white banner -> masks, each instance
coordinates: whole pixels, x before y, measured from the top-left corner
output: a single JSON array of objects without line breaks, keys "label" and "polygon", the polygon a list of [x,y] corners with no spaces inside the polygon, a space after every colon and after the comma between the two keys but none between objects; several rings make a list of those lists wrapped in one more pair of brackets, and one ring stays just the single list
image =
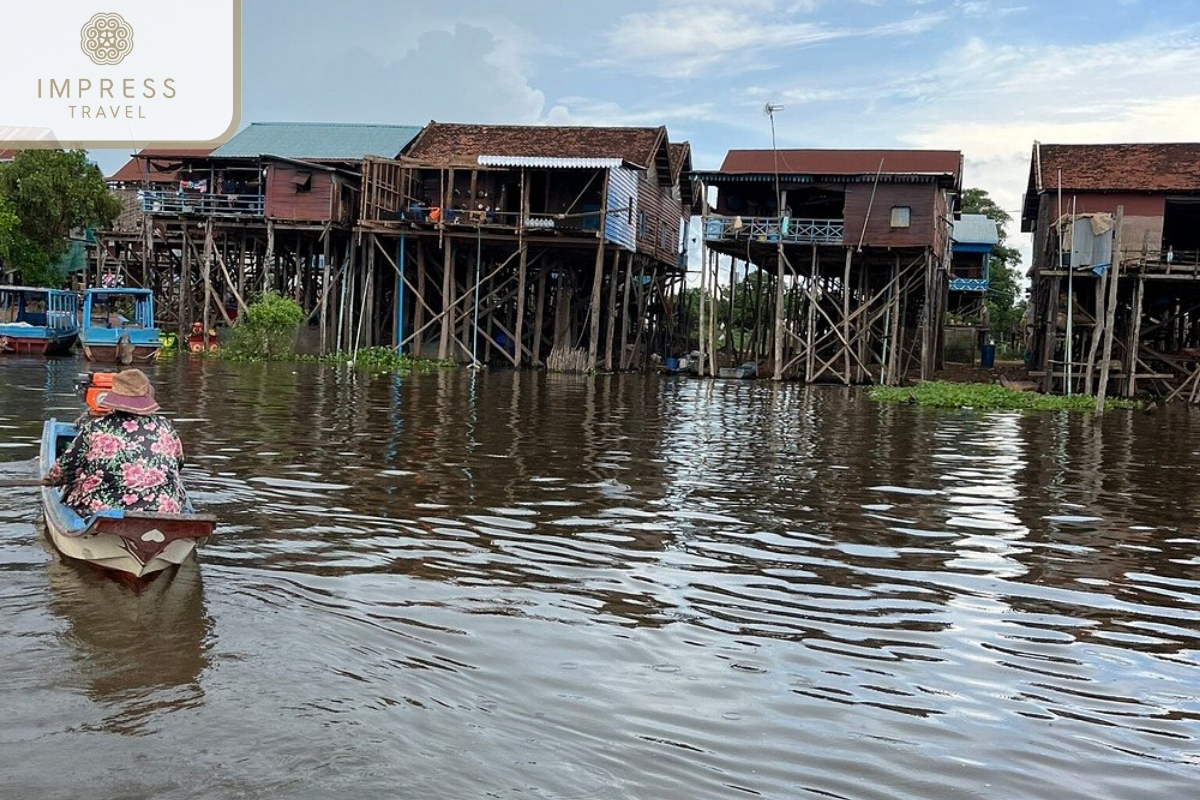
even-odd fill
[{"label": "white banner", "polygon": [[241,0],[44,0],[11,4],[6,10],[5,38],[0,48],[0,146],[43,147],[52,146],[77,147],[216,146],[231,137],[240,123]]}]

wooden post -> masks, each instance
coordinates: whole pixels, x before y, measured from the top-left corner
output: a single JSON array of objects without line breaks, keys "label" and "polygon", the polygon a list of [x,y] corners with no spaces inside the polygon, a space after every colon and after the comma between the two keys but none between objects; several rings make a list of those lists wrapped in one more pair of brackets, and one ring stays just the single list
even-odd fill
[{"label": "wooden post", "polygon": [[441,324],[439,350],[439,359],[445,360],[449,353],[450,338],[453,325],[454,282],[453,269],[453,239],[445,239],[443,243],[444,247]]},{"label": "wooden post", "polygon": [[814,381],[815,361],[815,345],[816,305],[819,299],[818,292],[819,253],[818,245],[813,244],[812,248],[810,272],[807,289],[808,301],[806,311],[806,352],[805,381],[810,384]]},{"label": "wooden post", "polygon": [[628,335],[630,324],[629,312],[632,281],[634,254],[629,252],[626,261],[625,277],[622,301],[620,348],[621,356],[619,363],[622,370],[628,369],[632,360],[632,355],[628,349]]},{"label": "wooden post", "polygon": [[776,295],[775,300],[774,341],[773,356],[774,364],[772,377],[774,381],[781,381],[783,377],[784,357],[784,299],[785,289],[784,272],[788,265],[782,241],[777,244]]},{"label": "wooden post", "polygon": [[417,238],[417,298],[414,304],[414,332],[411,345],[413,357],[420,359],[424,357],[423,346],[423,331],[425,324],[426,280],[427,265],[425,257],[424,239]]},{"label": "wooden post", "polygon": [[605,242],[602,237],[596,250],[595,267],[590,302],[590,323],[588,357],[592,369],[598,366],[597,362],[599,346],[602,288],[605,254]]},{"label": "wooden post", "polygon": [[851,385],[851,364],[850,309],[851,302],[850,291],[851,265],[853,252],[851,248],[846,248],[845,261],[842,288],[842,327],[843,331],[842,344],[844,354],[843,369],[843,380],[846,385]]},{"label": "wooden post", "polygon": [[208,332],[210,328],[210,316],[213,291],[211,276],[211,266],[213,258],[213,249],[214,245],[212,227],[213,229],[212,218],[210,217],[206,220],[205,229],[205,235],[201,268],[203,276],[205,293],[202,317],[203,327],[203,343],[206,350],[208,345]]},{"label": "wooden post", "polygon": [[332,235],[331,231],[326,231],[323,255],[324,265],[320,295],[319,318],[319,353],[324,356],[327,352],[328,320],[328,308],[329,286],[331,271],[330,261],[332,249],[331,245]]},{"label": "wooden post", "polygon": [[532,362],[534,366],[542,366],[541,351],[544,323],[544,319],[546,296],[547,269],[543,266],[539,270],[535,303],[535,314],[531,340],[531,346]]},{"label": "wooden post", "polygon": [[1140,272],[1137,279],[1133,304],[1131,312],[1132,320],[1132,333],[1128,343],[1127,370],[1127,376],[1125,396],[1131,398],[1135,396],[1137,391],[1137,373],[1139,358],[1142,317],[1142,311],[1144,299],[1145,277],[1144,272]]},{"label": "wooden post", "polygon": [[614,250],[613,254],[612,271],[610,278],[605,349],[605,370],[610,373],[613,368],[613,349],[615,338],[615,331],[617,320],[617,299],[618,277],[620,273],[620,250]]},{"label": "wooden post", "polygon": [[1123,215],[1123,204],[1117,207],[1114,223],[1114,238],[1112,256],[1111,275],[1109,279],[1109,296],[1106,310],[1105,337],[1100,379],[1097,389],[1095,410],[1098,415],[1103,415],[1111,361],[1114,333],[1115,315],[1117,303],[1121,256],[1121,246]]},{"label": "wooden post", "polygon": [[267,223],[267,238],[266,251],[264,259],[264,266],[262,271],[260,291],[265,291],[270,285],[268,276],[273,274],[275,270],[275,235],[274,220],[268,218]]},{"label": "wooden post", "polygon": [[181,264],[179,302],[178,310],[179,316],[179,333],[181,334],[191,326],[188,321],[191,298],[191,259],[190,255],[191,245],[186,225],[181,227]]}]

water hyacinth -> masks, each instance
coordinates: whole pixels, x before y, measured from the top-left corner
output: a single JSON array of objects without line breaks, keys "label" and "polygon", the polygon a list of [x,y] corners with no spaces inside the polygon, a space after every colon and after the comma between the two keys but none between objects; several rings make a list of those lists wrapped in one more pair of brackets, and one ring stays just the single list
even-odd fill
[{"label": "water hyacinth", "polygon": [[[911,403],[934,408],[970,408],[982,410],[1048,410],[1095,411],[1095,398],[1088,395],[1061,396],[1019,391],[996,384],[931,381],[905,387],[876,386],[870,390],[869,397],[874,401]],[[1141,402],[1119,398],[1112,398],[1105,401],[1105,409],[1133,409],[1141,407]]]}]

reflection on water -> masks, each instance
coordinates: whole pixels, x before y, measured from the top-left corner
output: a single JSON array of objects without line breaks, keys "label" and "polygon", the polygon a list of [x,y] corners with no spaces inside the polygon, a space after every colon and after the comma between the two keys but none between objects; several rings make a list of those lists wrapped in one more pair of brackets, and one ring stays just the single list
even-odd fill
[{"label": "reflection on water", "polygon": [[[184,436],[191,494],[222,523],[196,565],[151,593],[135,597],[40,549],[38,513],[29,496],[0,492],[0,658],[8,666],[0,744],[11,758],[14,796],[323,797],[342,789],[364,798],[420,796],[885,798],[1190,796],[1200,758],[1200,710],[1193,689],[1200,672],[1196,473],[1200,425],[1186,409],[1106,416],[949,412],[873,404],[851,390],[651,376],[596,377],[501,373],[374,377],[311,365],[232,365],[185,358],[155,366],[160,398]],[[34,454],[41,418],[78,407],[69,387],[75,363],[10,365],[0,392],[1,473],[18,472]],[[137,734],[153,734],[155,748],[126,763]],[[65,752],[78,752],[71,775],[52,774]]]},{"label": "reflection on water", "polygon": [[46,567],[50,611],[67,622],[61,638],[69,645],[81,680],[91,701],[112,710],[103,723],[106,729],[132,734],[149,732],[155,718],[203,702],[200,676],[206,665],[213,623],[204,612],[202,584],[198,566],[193,560],[160,575],[137,592],[112,578],[83,565],[51,556]]}]

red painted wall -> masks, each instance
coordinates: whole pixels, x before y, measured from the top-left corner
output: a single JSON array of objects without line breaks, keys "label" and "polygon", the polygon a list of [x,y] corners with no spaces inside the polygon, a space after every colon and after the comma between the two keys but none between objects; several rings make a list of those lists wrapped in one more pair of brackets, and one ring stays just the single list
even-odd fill
[{"label": "red painted wall", "polygon": [[[280,220],[314,222],[325,222],[331,219],[333,204],[333,179],[331,173],[321,170],[309,170],[288,165],[272,164],[268,169],[265,204],[265,217]],[[303,175],[311,175],[307,190],[299,190],[294,180]]]}]

